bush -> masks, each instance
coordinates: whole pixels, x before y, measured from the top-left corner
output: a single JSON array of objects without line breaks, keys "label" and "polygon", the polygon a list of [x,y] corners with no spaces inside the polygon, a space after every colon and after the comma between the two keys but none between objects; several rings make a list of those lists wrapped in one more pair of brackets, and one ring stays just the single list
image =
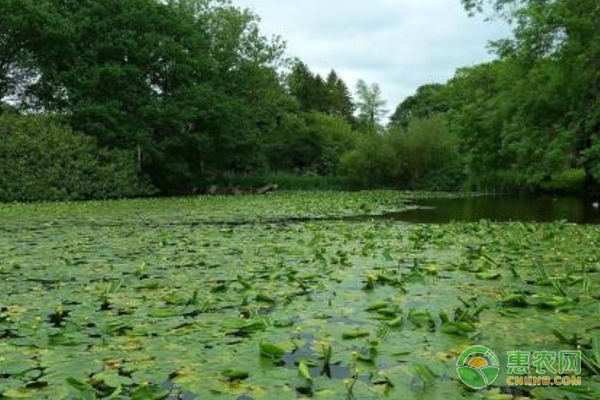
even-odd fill
[{"label": "bush", "polygon": [[76,132],[47,116],[25,116],[12,113],[5,113],[0,116],[0,201],[53,201],[122,198],[147,195],[153,192],[152,188],[138,176],[134,156],[122,151],[110,151],[99,148],[94,139]]},{"label": "bush", "polygon": [[284,170],[303,175],[309,174],[327,176],[338,174],[341,156],[355,147],[357,139],[357,134],[343,118],[315,112],[304,114],[302,118],[291,118],[284,122],[281,135],[278,143],[270,149],[272,164],[275,170]]},{"label": "bush", "polygon": [[581,168],[582,169],[570,169],[554,175],[551,181],[542,184],[542,189],[555,192],[574,193],[579,192],[583,190],[586,184],[588,178],[585,169]]},{"label": "bush", "polygon": [[397,182],[397,171],[399,167],[399,162],[394,151],[389,142],[386,138],[373,134],[362,139],[359,143],[356,149],[348,153],[342,157],[342,170],[345,175],[359,186],[363,188],[368,188],[396,186]]},{"label": "bush", "polygon": [[449,130],[445,119],[441,116],[434,116],[426,119],[413,121],[407,130],[400,128],[393,128],[384,135],[371,135],[362,140],[356,149],[343,157],[342,163],[346,174],[364,187],[383,186],[410,189],[439,190],[454,190],[459,189],[464,179],[463,167],[458,152],[458,140]]},{"label": "bush", "polygon": [[397,157],[401,162],[400,179],[412,188],[417,186],[429,188],[428,185],[432,179],[439,181],[447,178],[454,179],[454,177],[446,177],[446,173],[455,174],[459,158],[458,153],[458,139],[449,129],[445,118],[439,115],[424,119],[418,119],[411,122],[407,130],[399,129],[392,130],[390,134],[391,145],[395,152]]}]

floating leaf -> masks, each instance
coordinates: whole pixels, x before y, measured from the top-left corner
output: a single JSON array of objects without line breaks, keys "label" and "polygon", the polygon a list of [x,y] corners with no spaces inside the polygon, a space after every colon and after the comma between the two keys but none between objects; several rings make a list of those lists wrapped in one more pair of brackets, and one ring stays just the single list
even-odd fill
[{"label": "floating leaf", "polygon": [[227,380],[232,381],[239,381],[247,379],[250,375],[248,372],[244,371],[229,369],[222,371],[222,374]]},{"label": "floating leaf", "polygon": [[359,329],[352,329],[348,330],[345,330],[342,335],[343,340],[348,340],[367,337],[370,336],[370,332],[365,330]]},{"label": "floating leaf", "polygon": [[265,343],[261,343],[259,347],[261,356],[268,358],[274,359],[278,359],[280,358],[286,353],[285,350],[278,346],[273,344]]},{"label": "floating leaf", "polygon": [[494,271],[495,272],[485,272],[479,273],[475,276],[479,279],[482,280],[496,280],[500,279],[502,275],[498,272]]}]

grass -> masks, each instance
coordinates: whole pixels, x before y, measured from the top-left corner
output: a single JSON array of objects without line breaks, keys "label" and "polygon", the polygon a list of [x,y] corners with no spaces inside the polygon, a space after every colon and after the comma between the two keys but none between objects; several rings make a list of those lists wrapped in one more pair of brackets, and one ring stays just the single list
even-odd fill
[{"label": "grass", "polygon": [[[600,386],[597,334],[600,311],[600,232],[597,227],[566,224],[491,224],[408,225],[389,221],[342,222],[339,217],[404,209],[411,198],[432,195],[391,192],[323,193],[291,192],[268,197],[197,198],[66,204],[14,205],[0,207],[0,267],[2,302],[0,309],[0,399],[174,399],[183,394],[201,399],[285,400],[305,396],[330,399],[418,399],[599,398]],[[487,346],[498,355],[501,367],[507,365],[507,350],[584,350],[583,386],[574,391],[556,388],[521,388],[518,392],[505,387],[506,375],[500,376],[490,391],[469,391],[456,376],[456,360],[462,351],[475,344]]]}]

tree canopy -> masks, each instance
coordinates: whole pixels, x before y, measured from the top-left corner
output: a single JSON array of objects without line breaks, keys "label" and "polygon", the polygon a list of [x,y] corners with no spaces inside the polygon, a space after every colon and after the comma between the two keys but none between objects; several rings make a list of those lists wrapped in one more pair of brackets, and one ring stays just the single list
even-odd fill
[{"label": "tree canopy", "polygon": [[[147,179],[163,193],[193,192],[225,174],[252,175],[279,171],[299,175],[345,175],[364,185],[517,191],[563,191],[600,188],[600,6],[596,0],[462,0],[468,13],[484,13],[507,20],[513,27],[513,36],[489,44],[497,59],[487,63],[459,69],[449,82],[424,85],[400,103],[386,124],[387,107],[380,86],[359,80],[353,93],[335,69],[324,75],[314,72],[302,60],[288,58],[282,38],[265,36],[260,32],[258,16],[225,0],[3,0],[0,9],[0,113],[23,119],[22,125],[11,120],[10,126],[41,126],[35,115],[50,116],[57,129],[47,129],[45,143],[53,143],[49,136],[69,140],[82,134],[94,145],[77,145],[93,169],[99,154],[115,153],[115,157],[102,157],[117,165],[127,165],[129,182],[133,165],[140,181],[130,187],[147,188]],[[0,141],[0,151],[16,157],[14,142]],[[438,165],[431,154],[444,154],[446,162]],[[34,134],[22,146],[35,146]],[[34,179],[23,173],[23,180]]]},{"label": "tree canopy", "polygon": [[363,124],[368,129],[375,130],[381,125],[382,119],[387,113],[386,106],[387,102],[383,99],[380,86],[376,83],[369,85],[362,79],[358,81],[356,90],[358,99],[357,104],[359,122]]}]

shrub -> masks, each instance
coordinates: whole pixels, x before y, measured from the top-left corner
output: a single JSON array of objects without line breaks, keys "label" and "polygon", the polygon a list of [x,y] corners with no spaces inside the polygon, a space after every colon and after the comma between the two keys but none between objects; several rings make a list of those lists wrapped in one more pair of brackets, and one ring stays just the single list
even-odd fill
[{"label": "shrub", "polygon": [[551,181],[542,184],[542,189],[552,191],[570,193],[578,192],[584,189],[588,178],[585,169],[581,168],[582,169],[570,169],[554,175]]},{"label": "shrub", "polygon": [[399,167],[399,162],[394,151],[389,142],[386,138],[374,134],[366,137],[359,141],[357,148],[342,157],[342,172],[358,185],[364,188],[369,188],[390,186],[394,186],[397,182],[397,171]]},{"label": "shrub", "polygon": [[463,167],[458,152],[458,140],[449,130],[445,119],[441,116],[435,116],[426,119],[413,121],[407,130],[395,127],[385,134],[376,134],[370,135],[363,139],[355,150],[345,155],[342,161],[345,173],[364,187],[383,186],[398,188],[403,188],[433,190],[454,190],[459,189],[464,179]]},{"label": "shrub", "polygon": [[138,176],[134,155],[121,151],[111,151],[99,148],[94,139],[74,131],[49,116],[25,116],[12,113],[5,113],[0,116],[0,201],[52,201],[121,198],[147,195],[153,192],[152,188]]},{"label": "shrub", "polygon": [[357,139],[357,134],[343,118],[315,112],[304,114],[302,118],[291,118],[284,122],[279,142],[270,149],[272,165],[277,170],[284,170],[304,175],[311,174],[330,176],[338,173],[341,156],[355,147]]},{"label": "shrub", "polygon": [[[433,177],[435,181],[446,180],[446,172],[454,175],[457,168],[458,154],[458,139],[449,129],[443,116],[438,115],[424,119],[418,119],[411,122],[407,130],[399,129],[393,129],[390,134],[390,141],[398,159],[402,162],[399,179],[412,188],[418,186],[426,188]],[[448,175],[447,179],[455,179]]]}]

